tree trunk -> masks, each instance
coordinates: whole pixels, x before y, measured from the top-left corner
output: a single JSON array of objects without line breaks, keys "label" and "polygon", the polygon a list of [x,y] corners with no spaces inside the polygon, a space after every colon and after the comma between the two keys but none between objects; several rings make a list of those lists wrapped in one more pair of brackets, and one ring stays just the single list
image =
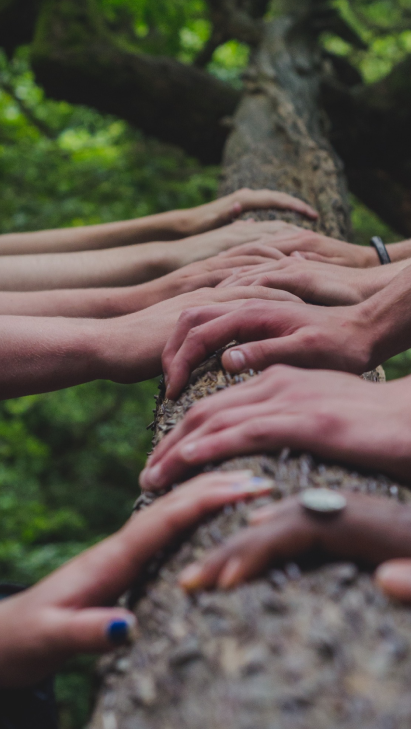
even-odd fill
[{"label": "tree trunk", "polygon": [[[398,607],[384,598],[374,586],[370,575],[351,564],[305,565],[303,569],[294,564],[267,573],[263,578],[229,592],[211,591],[188,597],[177,587],[176,576],[183,566],[243,526],[249,506],[243,504],[227,509],[201,526],[185,541],[150,565],[144,585],[127,596],[138,617],[142,637],[129,649],[123,649],[104,662],[102,683],[90,729],[309,729],[367,729],[399,729],[411,726],[411,704],[408,688],[411,665],[411,613],[406,607]],[[246,92],[234,119],[225,154],[222,193],[243,185],[258,187],[265,185],[295,193],[317,207],[321,214],[317,228],[332,236],[347,238],[350,218],[341,166],[322,133],[323,117],[317,105],[318,80],[316,52],[300,25],[284,17],[271,25],[246,77]],[[314,485],[368,492],[409,501],[408,492],[381,476],[360,475],[335,465],[325,465],[308,455],[292,455],[286,450],[277,456],[265,455],[235,459],[218,468],[251,467],[256,475],[270,475],[275,481],[274,500]],[[217,355],[192,374],[191,382],[176,404],[159,398],[156,418],[155,443],[176,424],[194,401],[254,375],[230,376],[223,372]],[[151,500],[145,496],[137,502],[143,507]],[[378,380],[378,372],[367,375]]]}]

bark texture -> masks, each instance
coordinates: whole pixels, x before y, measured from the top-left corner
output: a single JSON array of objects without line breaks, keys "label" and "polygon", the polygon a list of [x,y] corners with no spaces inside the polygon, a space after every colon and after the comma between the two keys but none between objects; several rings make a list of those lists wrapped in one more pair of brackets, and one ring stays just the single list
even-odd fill
[{"label": "bark texture", "polygon": [[[140,622],[141,638],[129,649],[122,649],[101,664],[102,684],[90,729],[315,729],[408,729],[411,722],[409,679],[411,672],[411,611],[386,600],[375,587],[369,574],[353,564],[289,564],[269,572],[262,578],[228,593],[216,590],[186,597],[176,585],[176,576],[182,567],[244,526],[249,507],[244,504],[226,508],[149,566],[145,580],[127,596]],[[329,234],[346,237],[349,223],[341,166],[323,136],[321,118],[316,102],[318,88],[315,55],[300,29],[294,36],[289,20],[271,27],[248,75],[248,90],[236,114],[226,152],[222,191],[233,189],[239,184],[279,186],[302,196],[322,211],[318,227]],[[291,454],[286,450],[279,454],[263,454],[210,465],[206,469],[248,467],[257,475],[269,475],[275,480],[274,500],[312,486],[321,486],[365,492],[409,502],[409,492],[381,475],[361,475],[341,467],[318,462],[307,454]],[[222,370],[218,353],[193,373],[191,381],[176,404],[163,399],[162,391],[157,402],[154,444],[179,422],[193,402],[255,375],[250,373],[232,378]],[[145,508],[154,496],[147,495],[138,499],[137,508]],[[381,371],[367,374],[367,378],[382,379]]]}]

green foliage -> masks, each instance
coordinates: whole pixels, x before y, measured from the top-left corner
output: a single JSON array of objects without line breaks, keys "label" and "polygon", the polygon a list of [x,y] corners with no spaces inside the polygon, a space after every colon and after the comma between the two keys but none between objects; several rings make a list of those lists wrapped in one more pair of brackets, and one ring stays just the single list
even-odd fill
[{"label": "green foliage", "polygon": [[333,5],[339,12],[341,16],[366,45],[366,49],[361,50],[348,43],[340,37],[331,33],[324,34],[323,41],[328,51],[347,57],[353,65],[357,67],[366,82],[371,83],[377,81],[387,75],[393,67],[406,57],[411,51],[411,0],[333,0]]}]

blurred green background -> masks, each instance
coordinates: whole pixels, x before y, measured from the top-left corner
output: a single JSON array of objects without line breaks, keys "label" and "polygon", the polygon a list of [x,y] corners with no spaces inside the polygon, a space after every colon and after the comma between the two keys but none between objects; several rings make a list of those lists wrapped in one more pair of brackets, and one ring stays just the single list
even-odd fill
[{"label": "blurred green background", "polygon": [[[117,528],[128,516],[138,490],[138,476],[151,440],[145,426],[152,418],[153,396],[158,385],[154,381],[128,387],[100,381],[57,393],[23,398],[0,403],[0,579],[32,583],[66,560]],[[45,100],[41,90],[34,83],[26,50],[22,47],[11,63],[0,54],[0,232],[31,230],[105,222],[197,205],[216,196],[219,168],[205,168],[176,149],[147,138],[118,119],[100,115],[91,109]],[[411,47],[410,35],[381,22],[396,3],[364,3],[365,11],[375,10],[371,26],[359,25],[370,46],[362,55],[331,35],[324,38],[324,44],[334,52],[349,56],[370,82],[384,75]],[[90,658],[72,661],[58,676],[57,687],[62,729],[81,729],[87,718],[92,687]],[[168,32],[169,52],[188,63],[207,38],[208,28],[202,2],[174,3],[176,13],[163,28],[163,40]],[[247,62],[248,48],[232,41],[218,49],[208,70],[240,86],[240,71]],[[372,213],[353,199],[353,219],[356,242],[366,244],[372,234],[381,234],[388,242],[399,238]],[[410,351],[387,363],[387,374],[390,379],[410,373],[411,355]],[[134,3],[146,12],[137,18],[144,51],[157,52],[156,48],[145,48],[148,3]],[[108,13],[116,13],[121,1],[103,0]],[[358,24],[358,18],[349,16],[351,4],[340,1],[341,11]],[[169,12],[172,4],[162,1],[163,11]],[[375,22],[382,23],[382,30],[375,31]]]}]

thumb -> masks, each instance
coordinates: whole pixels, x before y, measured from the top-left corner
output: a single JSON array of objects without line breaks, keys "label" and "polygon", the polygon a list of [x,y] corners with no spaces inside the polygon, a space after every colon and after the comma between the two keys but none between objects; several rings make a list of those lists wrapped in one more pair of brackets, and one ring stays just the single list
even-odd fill
[{"label": "thumb", "polygon": [[58,630],[59,641],[62,652],[71,654],[80,653],[93,653],[109,651],[117,646],[127,644],[137,637],[137,622],[133,613],[120,608],[89,608],[76,611],[67,611],[62,618],[63,623]]},{"label": "thumb", "polygon": [[274,364],[292,364],[298,366],[300,358],[296,350],[294,337],[285,337],[280,339],[273,339],[261,340],[236,346],[224,352],[222,359],[222,363],[225,369],[231,373],[238,373],[250,369],[257,370],[262,370]]},{"label": "thumb", "polygon": [[290,253],[290,257],[301,258],[308,260],[325,263],[335,263],[332,256],[326,256],[315,252],[307,251],[302,251],[296,250]]},{"label": "thumb", "polygon": [[411,602],[411,559],[396,559],[383,563],[375,572],[376,581],[380,588],[388,595],[399,600]]}]

